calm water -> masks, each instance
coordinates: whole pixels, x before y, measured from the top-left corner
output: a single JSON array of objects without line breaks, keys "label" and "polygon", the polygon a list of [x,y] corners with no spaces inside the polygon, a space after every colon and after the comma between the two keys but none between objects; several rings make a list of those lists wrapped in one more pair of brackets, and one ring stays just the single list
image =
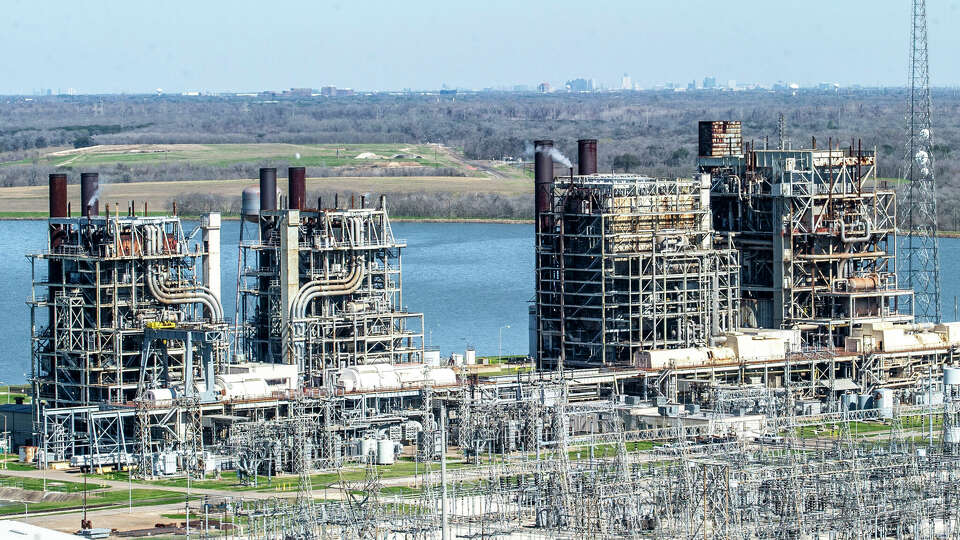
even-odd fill
[{"label": "calm water", "polygon": [[[504,354],[527,354],[527,305],[533,294],[533,225],[492,224],[393,223],[395,236],[406,240],[408,247],[403,254],[403,304],[408,310],[424,312],[425,344],[440,347],[443,354],[463,351],[468,344],[474,346],[480,355],[498,353],[498,328],[509,325],[502,333]],[[25,303],[30,296],[31,272],[25,253],[42,249],[45,245],[45,221],[2,221],[0,226],[0,275],[3,279],[0,297],[0,324],[3,330],[0,342],[0,382],[21,383],[29,371],[29,308]],[[223,300],[225,313],[231,319],[234,312],[239,221],[224,222],[222,233]],[[183,227],[188,234],[196,224],[186,222]],[[45,273],[45,265],[38,265],[38,271]]]},{"label": "calm water", "polygon": [[[394,223],[395,236],[406,240],[408,245],[403,257],[404,304],[409,310],[424,312],[427,344],[439,347],[443,354],[464,350],[467,345],[475,346],[481,355],[498,353],[498,328],[509,325],[502,333],[504,353],[527,354],[527,305],[533,294],[533,226],[508,224]],[[30,293],[30,265],[24,254],[44,247],[45,221],[5,221],[0,223],[0,275],[3,281],[0,297],[0,321],[3,331],[0,343],[0,381],[14,383],[23,381],[29,369],[29,310],[25,303]],[[234,310],[239,221],[224,222],[222,234],[223,296],[225,312],[230,317]],[[960,282],[953,267],[960,258],[960,239],[943,239],[940,244],[943,273],[943,313],[946,320],[954,320],[954,297],[960,294]],[[188,233],[196,223],[185,223]]]}]

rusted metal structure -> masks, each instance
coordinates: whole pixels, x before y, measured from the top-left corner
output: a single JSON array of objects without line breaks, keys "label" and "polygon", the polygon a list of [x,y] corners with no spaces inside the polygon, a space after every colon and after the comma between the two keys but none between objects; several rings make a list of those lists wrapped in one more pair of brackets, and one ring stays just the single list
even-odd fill
[{"label": "rusted metal structure", "polygon": [[[699,179],[659,179],[633,175],[591,174],[555,178],[551,184],[541,183],[552,187],[549,208],[543,209],[538,198],[538,282],[537,297],[539,334],[537,356],[541,367],[588,367],[635,364],[640,351],[705,346],[721,338],[722,334],[739,326],[739,268],[736,251],[730,246],[716,245],[710,223],[709,186]],[[596,146],[590,141],[581,145],[581,168],[591,169]]]},{"label": "rusted metal structure", "polygon": [[401,267],[401,252],[406,244],[393,236],[384,198],[373,208],[305,208],[304,171],[292,169],[289,173],[290,189],[288,209],[275,210],[275,172],[261,171],[261,204],[256,227],[243,226],[241,242],[242,279],[238,317],[243,327],[241,348],[248,358],[261,362],[298,365],[306,386],[321,385],[342,367],[365,364],[421,362],[423,354],[423,323],[421,314],[403,310]]},{"label": "rusted metal structure", "polygon": [[700,172],[710,175],[713,228],[729,234],[741,255],[744,325],[751,327],[776,328],[801,328],[807,343],[830,347],[843,347],[852,329],[868,322],[910,322],[911,290],[898,287],[895,261],[897,225],[895,193],[876,178],[876,151],[864,149],[857,142],[841,148],[829,140],[826,148],[788,149],[727,148],[725,155],[712,138],[716,132],[739,132],[734,122],[712,122],[707,130],[702,122],[700,148],[710,151],[697,159]]}]

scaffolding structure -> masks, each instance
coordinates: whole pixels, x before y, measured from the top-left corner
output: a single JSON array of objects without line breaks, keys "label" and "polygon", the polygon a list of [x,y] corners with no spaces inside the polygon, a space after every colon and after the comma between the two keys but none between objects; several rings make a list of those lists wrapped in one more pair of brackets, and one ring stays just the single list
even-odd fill
[{"label": "scaffolding structure", "polygon": [[[698,170],[711,176],[711,202],[715,230],[730,233],[741,258],[744,325],[765,328],[801,328],[806,341],[811,345],[842,348],[852,329],[865,323],[884,321],[899,323],[912,321],[912,290],[899,287],[896,272],[897,212],[895,193],[876,178],[876,150],[866,150],[858,143],[843,148],[829,141],[827,148],[817,149],[815,140],[811,149],[758,149],[751,146],[727,155],[703,155],[698,158]],[[740,122],[702,122],[704,126],[736,124]]]},{"label": "scaffolding structure", "polygon": [[537,239],[539,332],[538,359],[542,368],[558,366],[583,367],[636,364],[640,351],[705,346],[724,332],[739,328],[739,263],[737,251],[730,246],[717,245],[710,224],[709,187],[699,179],[658,179],[633,175],[596,174],[555,178],[550,209],[540,215],[552,225],[541,229]]},{"label": "scaffolding structure", "polygon": [[261,179],[261,208],[246,214],[240,240],[242,266],[237,318],[243,324],[241,349],[246,357],[260,362],[298,364],[304,385],[319,387],[333,382],[333,374],[344,367],[368,364],[421,362],[423,357],[423,314],[408,312],[402,305],[401,251],[407,244],[394,236],[387,213],[385,198],[381,197],[379,208],[368,208],[363,200],[358,208],[307,209],[302,207],[276,210],[276,200],[263,196],[275,189],[275,170],[272,184]]}]

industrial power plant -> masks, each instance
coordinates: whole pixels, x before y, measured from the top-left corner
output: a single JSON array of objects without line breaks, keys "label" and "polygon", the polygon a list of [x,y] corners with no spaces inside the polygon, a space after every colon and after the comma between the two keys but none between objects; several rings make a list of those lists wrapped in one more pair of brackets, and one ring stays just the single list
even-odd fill
[{"label": "industrial power plant", "polygon": [[[915,292],[898,279],[898,194],[876,175],[876,151],[860,144],[758,147],[746,141],[737,121],[700,121],[697,165],[687,179],[598,172],[596,139],[579,140],[576,168],[557,168],[553,141],[535,140],[535,297],[530,310],[530,371],[479,377],[475,350],[445,358],[424,345],[424,317],[403,307],[402,254],[409,247],[393,235],[386,197],[307,201],[305,168],[289,168],[285,192],[270,167],[242,195],[238,283],[221,283],[221,215],[208,213],[191,232],[176,215],[152,216],[135,205],[101,205],[97,173],[83,173],[77,210],[67,198],[67,175],[49,175],[48,247],[32,255],[32,428],[25,441],[40,469],[127,470],[137,480],[183,477],[197,482],[235,470],[238,486],[255,486],[274,477],[296,475],[297,496],[218,501],[219,511],[244,524],[243,538],[583,537],[958,537],[960,531],[960,365],[960,323],[914,318]],[[380,474],[401,462],[415,465],[410,490],[388,490]],[[316,498],[310,475],[323,471],[339,473],[338,495]],[[850,433],[865,425],[885,427],[884,436],[863,441]],[[224,313],[223,295],[236,295],[236,313]],[[349,480],[343,470],[362,471],[363,481]],[[815,435],[833,429],[840,433],[828,442]]]}]

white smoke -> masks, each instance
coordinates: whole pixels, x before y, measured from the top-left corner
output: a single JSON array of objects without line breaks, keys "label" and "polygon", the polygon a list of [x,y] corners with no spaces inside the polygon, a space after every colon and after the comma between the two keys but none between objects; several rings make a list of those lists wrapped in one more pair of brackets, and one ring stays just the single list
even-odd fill
[{"label": "white smoke", "polygon": [[558,150],[554,147],[549,147],[539,146],[536,148],[536,152],[546,152],[550,155],[554,162],[560,163],[566,167],[572,167],[571,161]]},{"label": "white smoke", "polygon": [[102,186],[98,185],[97,189],[93,194],[89,201],[87,202],[87,206],[91,206],[97,203],[99,199],[101,194]]}]

